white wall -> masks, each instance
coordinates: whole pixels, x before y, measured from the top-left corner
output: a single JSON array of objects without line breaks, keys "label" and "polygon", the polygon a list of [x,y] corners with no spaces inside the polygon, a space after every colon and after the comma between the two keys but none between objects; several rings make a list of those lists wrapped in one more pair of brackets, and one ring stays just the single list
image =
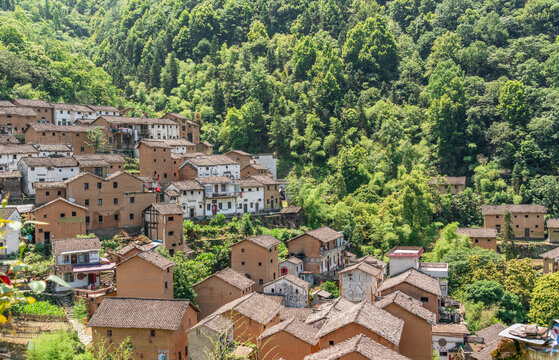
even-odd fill
[{"label": "white wall", "polygon": [[285,279],[280,279],[270,284],[263,287],[263,293],[266,294],[279,296],[280,295],[284,297],[284,306],[287,307],[298,308],[302,308],[307,307],[308,303],[308,294],[305,288],[300,287],[289,281]]},{"label": "white wall", "polygon": [[394,276],[406,271],[411,268],[418,269],[419,267],[419,259],[416,257],[404,257],[396,258],[394,257],[390,259],[389,266],[389,270],[390,276]]},{"label": "white wall", "polygon": [[[6,154],[0,155],[0,171],[9,171],[18,170],[18,164],[21,159],[25,157],[37,157],[40,155],[36,152],[34,153],[28,154]],[[15,155],[15,159],[14,156]]]},{"label": "white wall", "polygon": [[373,297],[376,292],[377,286],[377,282],[375,277],[358,269],[352,271],[341,273],[341,285],[340,292],[342,297],[349,301],[358,302],[365,300],[372,301]]},{"label": "white wall", "polygon": [[230,165],[220,165],[212,166],[204,167],[206,166],[198,167],[193,165],[196,170],[197,168],[197,173],[198,177],[221,176],[225,176],[230,177],[233,179],[240,179],[240,164],[232,164]]},{"label": "white wall", "polygon": [[256,213],[260,211],[264,210],[264,187],[241,187],[242,195],[240,193],[237,199],[237,211],[240,213],[245,213],[245,203],[247,209],[246,213]]},{"label": "white wall", "polygon": [[255,163],[263,165],[267,167],[272,174],[274,179],[278,178],[277,177],[277,159],[272,156],[274,155],[270,154],[257,154],[252,157],[252,159]]},{"label": "white wall", "polygon": [[[3,238],[0,242],[0,246],[4,246],[6,248],[0,249],[0,254],[5,255],[10,255],[19,252],[19,247],[21,234],[21,230],[19,228],[18,230],[10,231],[5,234]],[[10,220],[14,222],[21,222],[21,218],[19,213],[16,209],[8,218],[7,220]]]},{"label": "white wall", "polygon": [[66,110],[54,109],[54,123],[58,125],[72,125],[76,120],[83,119],[87,119],[94,120],[98,117],[92,109],[88,112],[81,111],[79,112],[70,110]]},{"label": "white wall", "polygon": [[153,124],[148,127],[150,135],[150,138],[155,139],[177,139],[179,136],[179,125],[161,125]]},{"label": "white wall", "polygon": [[38,167],[30,168],[21,160],[18,165],[18,169],[21,173],[22,177],[23,191],[28,195],[35,195],[35,190],[32,183],[37,182],[41,182],[62,181],[72,177],[79,173],[79,167],[52,167],[51,170],[47,170],[47,167]]},{"label": "white wall", "polygon": [[[463,337],[440,336],[438,336],[433,334],[432,338],[433,342],[433,348],[437,353],[440,356],[440,352],[444,351],[447,352],[451,349],[455,348],[457,344],[463,344]],[[439,339],[445,339],[446,341],[446,345],[444,346],[439,345]],[[438,358],[443,359],[442,356]]]},{"label": "white wall", "polygon": [[[190,218],[190,208],[193,208],[195,212],[194,217],[203,217],[205,213],[204,208],[204,190],[181,191],[176,188],[172,183],[166,190],[174,190],[180,193],[180,195],[177,199],[177,201],[181,206],[183,210],[183,218]],[[170,201],[169,197],[165,193],[165,201],[168,202]]]}]

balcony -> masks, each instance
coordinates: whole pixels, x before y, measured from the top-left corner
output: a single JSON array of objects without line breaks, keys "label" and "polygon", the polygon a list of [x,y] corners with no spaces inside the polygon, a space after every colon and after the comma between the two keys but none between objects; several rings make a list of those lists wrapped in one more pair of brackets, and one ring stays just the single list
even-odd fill
[{"label": "balcony", "polygon": [[333,253],[341,251],[347,244],[347,242],[343,241],[340,245],[331,247],[325,246],[321,246],[320,249],[320,254],[326,256],[327,256]]},{"label": "balcony", "polygon": [[206,197],[209,198],[220,198],[237,197],[239,193],[237,192],[213,192],[209,193],[206,193]]}]

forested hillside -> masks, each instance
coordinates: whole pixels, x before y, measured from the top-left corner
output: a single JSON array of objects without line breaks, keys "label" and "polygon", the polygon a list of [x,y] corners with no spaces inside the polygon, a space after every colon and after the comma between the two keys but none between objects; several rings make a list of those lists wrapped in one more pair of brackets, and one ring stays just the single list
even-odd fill
[{"label": "forested hillside", "polygon": [[[378,3],[373,0],[336,1],[332,0],[226,0],[204,1],[168,0],[0,0],[0,70],[0,93],[2,97],[40,97],[60,101],[124,104],[157,116],[166,111],[180,112],[202,122],[203,137],[222,151],[233,148],[253,152],[277,152],[281,176],[291,176],[290,196],[305,208],[307,225],[330,224],[346,231],[353,244],[364,250],[371,247],[385,250],[396,243],[429,245],[443,225],[456,220],[463,226],[481,224],[480,203],[533,202],[548,205],[550,214],[559,215],[559,184],[556,179],[559,154],[559,4],[554,0],[399,0]],[[428,180],[437,173],[454,176],[467,175],[471,189],[457,196],[439,196],[429,191]]]}]

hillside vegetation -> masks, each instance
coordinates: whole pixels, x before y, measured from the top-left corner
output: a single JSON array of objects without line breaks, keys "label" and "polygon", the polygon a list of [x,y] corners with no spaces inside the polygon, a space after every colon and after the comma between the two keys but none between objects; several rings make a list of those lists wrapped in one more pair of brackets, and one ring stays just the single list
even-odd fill
[{"label": "hillside vegetation", "polygon": [[[155,116],[167,111],[181,112],[203,123],[203,137],[223,152],[232,148],[253,152],[275,151],[279,158],[280,175],[293,179],[289,189],[293,202],[304,206],[307,226],[328,224],[344,230],[358,251],[386,250],[395,244],[430,245],[443,225],[457,221],[461,226],[481,225],[480,203],[537,203],[548,205],[551,215],[559,215],[557,170],[559,127],[559,4],[554,0],[395,0],[384,3],[371,0],[338,1],[330,0],[233,0],[197,1],[175,0],[0,0],[0,30],[0,93],[2,97],[41,97],[55,101],[92,102],[129,106]],[[470,189],[455,197],[431,193],[427,181],[436,174],[468,177]]]}]

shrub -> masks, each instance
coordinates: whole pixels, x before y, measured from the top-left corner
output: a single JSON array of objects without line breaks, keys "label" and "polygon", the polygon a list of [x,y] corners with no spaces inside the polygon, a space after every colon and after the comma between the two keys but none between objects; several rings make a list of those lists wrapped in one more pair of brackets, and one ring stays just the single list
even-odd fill
[{"label": "shrub", "polygon": [[89,318],[89,315],[87,311],[87,301],[80,297],[75,302],[74,300],[73,310],[74,318],[80,320],[84,318]]}]

